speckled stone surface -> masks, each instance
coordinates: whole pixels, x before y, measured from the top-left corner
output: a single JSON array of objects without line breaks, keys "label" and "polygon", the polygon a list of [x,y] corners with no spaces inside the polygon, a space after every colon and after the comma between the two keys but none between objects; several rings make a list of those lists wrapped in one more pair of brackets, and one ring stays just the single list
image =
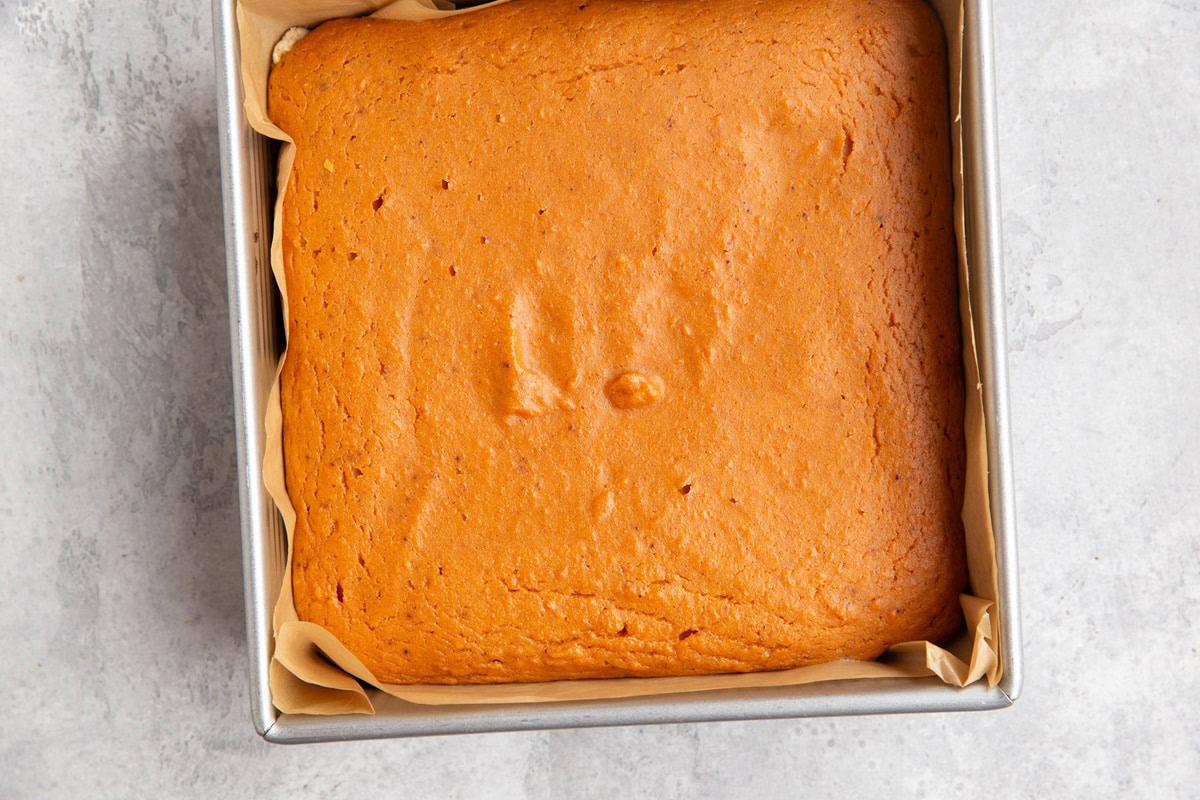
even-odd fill
[{"label": "speckled stone surface", "polygon": [[184,796],[631,797],[961,796],[975,784],[984,796],[1195,796],[1200,767],[1200,343],[1200,4],[1191,0],[998,1],[996,11],[1005,247],[1027,660],[1025,694],[1012,710],[983,714],[671,726],[280,748],[259,741],[249,723],[210,20],[207,5],[138,0],[107,3],[0,0],[0,525],[0,798]]}]

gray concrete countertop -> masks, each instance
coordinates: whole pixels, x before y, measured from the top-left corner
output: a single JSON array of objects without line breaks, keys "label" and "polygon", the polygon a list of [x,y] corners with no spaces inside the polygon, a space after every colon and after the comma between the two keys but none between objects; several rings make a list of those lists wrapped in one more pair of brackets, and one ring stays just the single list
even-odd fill
[{"label": "gray concrete countertop", "polygon": [[249,723],[210,18],[206,3],[0,0],[0,546],[0,797],[274,796],[629,797],[959,796],[975,785],[985,797],[1195,796],[1200,767],[1200,347],[1200,4],[1192,0],[996,1],[1005,257],[1027,663],[1024,695],[1012,710],[982,714],[667,726],[281,748],[261,743]]}]

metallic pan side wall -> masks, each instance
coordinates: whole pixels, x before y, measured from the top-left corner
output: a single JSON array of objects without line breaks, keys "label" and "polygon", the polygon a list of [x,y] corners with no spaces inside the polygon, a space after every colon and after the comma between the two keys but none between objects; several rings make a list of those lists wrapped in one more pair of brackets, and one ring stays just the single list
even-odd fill
[{"label": "metallic pan side wall", "polygon": [[282,573],[284,543],[282,525],[260,478],[263,412],[280,346],[270,314],[279,312],[271,306],[274,297],[269,274],[270,190],[272,169],[269,143],[250,129],[244,118],[233,0],[215,0],[213,7],[225,231],[235,413],[247,631],[250,660],[252,715],[256,730],[264,736],[278,717],[269,697],[268,667],[272,650],[271,611]]},{"label": "metallic pan side wall", "polygon": [[999,595],[1000,621],[1004,674],[999,688],[1013,701],[1019,696],[1022,682],[1022,668],[1015,502],[1013,488],[1005,307],[1005,287],[1002,257],[998,148],[997,144],[991,0],[978,0],[965,3],[963,106],[964,120],[964,182],[967,206],[968,245],[973,264],[979,267],[972,290],[972,304],[978,311],[976,336],[980,353],[989,454],[989,486],[998,562],[1000,566]]}]

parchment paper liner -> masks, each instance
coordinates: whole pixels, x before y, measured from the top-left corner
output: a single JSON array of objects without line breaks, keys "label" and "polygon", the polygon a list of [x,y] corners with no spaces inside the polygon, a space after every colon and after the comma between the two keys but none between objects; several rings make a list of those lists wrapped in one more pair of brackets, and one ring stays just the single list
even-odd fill
[{"label": "parchment paper liner", "polygon": [[[954,216],[958,251],[966,399],[964,426],[967,448],[967,471],[963,513],[971,592],[961,597],[967,631],[945,648],[924,641],[895,645],[876,662],[842,661],[783,671],[679,677],[557,681],[548,683],[456,686],[382,684],[327,629],[298,619],[292,596],[290,546],[295,517],[284,480],[278,373],[267,405],[263,481],[285,520],[290,554],[273,617],[275,649],[270,669],[270,688],[274,704],[281,712],[317,714],[374,713],[364,683],[407,701],[422,704],[470,704],[536,702],[612,698],[747,687],[772,687],[834,680],[898,677],[934,677],[958,687],[986,678],[993,687],[1001,678],[996,616],[997,569],[988,500],[986,443],[982,398],[969,293],[962,184],[961,93],[963,0],[931,0],[946,28],[950,67],[955,200]],[[310,27],[329,19],[370,14],[381,18],[423,20],[476,11],[485,6],[454,11],[440,8],[431,0],[240,0],[237,12],[247,119],[255,131],[284,142],[279,161],[271,265],[282,295],[284,320],[288,319],[280,235],[283,197],[294,158],[294,144],[266,115],[267,82],[274,46],[290,27]]]}]

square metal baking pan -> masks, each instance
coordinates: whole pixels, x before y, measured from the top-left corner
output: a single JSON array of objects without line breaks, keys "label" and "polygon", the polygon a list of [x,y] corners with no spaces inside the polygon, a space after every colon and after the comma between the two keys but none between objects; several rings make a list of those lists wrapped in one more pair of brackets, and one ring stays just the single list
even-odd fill
[{"label": "square metal baking pan", "polygon": [[999,611],[1003,679],[994,689],[978,683],[961,690],[928,678],[842,681],[766,689],[717,691],[623,699],[531,704],[440,706],[412,705],[373,690],[376,714],[331,716],[280,714],[272,704],[267,676],[273,647],[271,617],[285,563],[284,526],[261,481],[264,410],[283,340],[279,302],[269,265],[276,145],[250,129],[244,116],[235,17],[235,0],[214,0],[214,27],[235,406],[239,461],[239,487],[253,722],[258,733],[271,742],[290,743],[572,727],[994,709],[1012,705],[1021,687],[1021,651],[1009,418],[990,0],[965,0],[962,97],[967,250],[972,264],[971,292],[987,424],[990,499],[999,572]]}]

